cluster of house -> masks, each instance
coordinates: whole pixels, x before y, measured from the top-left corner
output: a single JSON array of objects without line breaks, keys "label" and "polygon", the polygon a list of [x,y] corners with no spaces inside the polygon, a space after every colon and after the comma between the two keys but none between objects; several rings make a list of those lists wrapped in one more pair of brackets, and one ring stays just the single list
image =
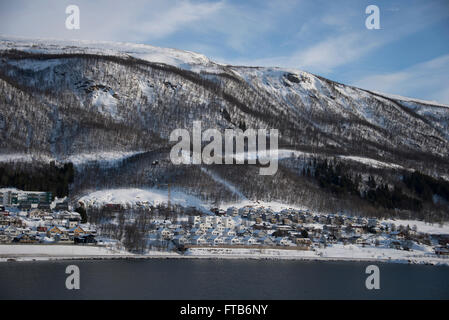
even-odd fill
[{"label": "cluster of house", "polygon": [[68,206],[65,202],[56,206],[51,210],[45,210],[36,208],[27,210],[20,209],[16,206],[8,207],[0,206],[0,243],[91,243],[95,243],[96,230],[91,225],[85,224],[81,224],[81,218],[79,213],[66,210]]},{"label": "cluster of house", "polygon": [[173,225],[163,226],[156,231],[160,240],[172,240],[178,246],[202,246],[206,245],[237,246],[296,246],[305,250],[310,249],[311,243],[310,239],[298,237],[294,238],[280,234],[276,234],[276,230],[265,230],[255,226],[251,226],[229,216],[191,216],[188,227],[184,227]]},{"label": "cluster of house", "polygon": [[[372,218],[348,216],[341,214],[318,215],[305,210],[285,209],[277,212],[262,206],[247,206],[240,208],[231,207],[226,210],[216,208],[211,210],[213,214],[200,214],[191,210],[178,208],[175,215],[188,216],[188,220],[174,222],[170,220],[153,220],[154,226],[147,237],[163,247],[169,244],[181,248],[197,246],[248,247],[279,247],[303,250],[310,250],[336,243],[366,246],[387,246],[395,249],[410,250],[414,244],[421,243],[432,246],[437,255],[449,255],[449,234],[434,235],[418,232],[416,226],[399,226]],[[88,224],[81,224],[81,216],[76,212],[70,211],[67,201],[57,201],[49,203],[48,193],[7,191],[2,191],[0,206],[0,243],[55,243],[59,242],[82,243],[97,243],[98,238],[95,228]],[[112,211],[123,210],[120,205],[105,206]]]},{"label": "cluster of house", "polygon": [[414,243],[422,243],[433,245],[437,254],[449,254],[449,235],[431,235],[418,232],[416,226],[401,226],[397,227],[393,224],[381,223],[375,218],[354,217],[341,214],[317,215],[307,211],[292,209],[285,209],[279,212],[275,212],[268,208],[248,206],[239,209],[232,207],[225,210],[215,210],[215,215],[190,216],[188,224],[178,224],[168,221],[160,222],[154,232],[158,241],[170,241],[179,247],[204,246],[237,246],[290,247],[295,249],[310,250],[317,246],[321,247],[336,243],[347,244],[355,244],[363,246],[381,246],[380,239],[384,239],[382,245],[387,245],[392,248],[406,250],[411,249]]}]

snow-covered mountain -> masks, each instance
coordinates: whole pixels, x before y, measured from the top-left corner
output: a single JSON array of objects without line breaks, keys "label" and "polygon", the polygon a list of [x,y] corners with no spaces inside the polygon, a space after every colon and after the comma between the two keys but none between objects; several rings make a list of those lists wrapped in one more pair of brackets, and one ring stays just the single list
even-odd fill
[{"label": "snow-covered mountain", "polygon": [[[356,163],[373,168],[393,168],[416,169],[435,177],[449,177],[449,106],[408,98],[393,96],[344,85],[304,71],[292,69],[233,66],[215,63],[203,55],[191,52],[136,44],[80,41],[41,40],[0,37],[0,152],[5,160],[9,155],[34,154],[63,161],[70,159],[91,159],[96,154],[137,155],[130,162],[145,159],[161,159],[169,147],[168,136],[174,128],[192,128],[193,120],[201,120],[204,128],[277,128],[280,133],[280,148],[292,151],[293,158],[283,160],[286,167],[300,170],[309,157],[335,158],[350,163]],[[143,168],[145,183],[156,184],[153,173]],[[212,179],[209,171],[201,171],[197,173]],[[122,168],[122,172],[135,173],[131,168]],[[161,155],[155,155],[153,150],[161,150]]]}]

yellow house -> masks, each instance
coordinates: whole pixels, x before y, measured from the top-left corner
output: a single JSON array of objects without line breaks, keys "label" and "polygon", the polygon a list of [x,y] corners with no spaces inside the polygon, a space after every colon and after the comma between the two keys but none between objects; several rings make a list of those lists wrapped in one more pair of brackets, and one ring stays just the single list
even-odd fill
[{"label": "yellow house", "polygon": [[52,234],[62,234],[66,232],[65,228],[60,227],[56,226],[54,226],[50,228],[47,231],[47,233]]},{"label": "yellow house", "polygon": [[78,224],[78,226],[70,230],[70,231],[74,233],[73,234],[74,236],[78,236],[83,234],[87,234],[86,230],[85,230],[80,226]]}]

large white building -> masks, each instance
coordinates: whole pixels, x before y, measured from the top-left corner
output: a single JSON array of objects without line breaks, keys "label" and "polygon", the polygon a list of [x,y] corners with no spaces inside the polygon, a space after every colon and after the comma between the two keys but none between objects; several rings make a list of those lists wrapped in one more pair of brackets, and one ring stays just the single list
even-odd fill
[{"label": "large white building", "polygon": [[15,189],[0,189],[0,204],[7,205],[17,205],[23,203],[30,204],[51,203],[52,199],[52,195],[51,192],[29,191],[23,191]]}]

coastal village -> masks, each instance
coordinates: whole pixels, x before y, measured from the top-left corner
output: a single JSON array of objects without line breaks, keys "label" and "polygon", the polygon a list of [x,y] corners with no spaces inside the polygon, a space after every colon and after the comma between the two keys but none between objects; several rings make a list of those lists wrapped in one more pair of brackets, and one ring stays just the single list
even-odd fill
[{"label": "coastal village", "polygon": [[[441,233],[433,234],[420,231],[416,225],[401,225],[374,218],[356,217],[339,214],[318,214],[303,210],[288,208],[276,212],[261,205],[249,205],[238,208],[230,207],[226,209],[212,208],[209,213],[201,213],[191,208],[174,207],[173,218],[169,216],[162,219],[158,213],[159,209],[144,203],[136,203],[137,207],[143,208],[150,217],[151,226],[145,238],[149,245],[160,250],[183,252],[189,249],[200,248],[239,248],[278,249],[312,251],[334,245],[355,245],[362,248],[389,248],[399,250],[411,251],[416,249],[431,248],[428,253],[443,258],[449,258],[449,234]],[[2,189],[0,195],[0,244],[63,244],[99,246],[113,244],[118,247],[122,247],[119,240],[106,238],[95,224],[83,223],[81,215],[70,208],[67,199],[57,199],[51,202],[52,196],[47,192],[30,192]],[[119,204],[105,204],[108,210],[117,216],[129,209]]]},{"label": "coastal village", "polygon": [[0,243],[25,243],[29,244],[36,243],[46,244],[55,243],[71,243],[75,244],[80,243],[98,243],[95,239],[96,231],[90,224],[81,224],[81,217],[78,212],[70,211],[67,199],[52,201],[52,194],[49,192],[31,192],[15,190],[2,189],[0,192]]}]

